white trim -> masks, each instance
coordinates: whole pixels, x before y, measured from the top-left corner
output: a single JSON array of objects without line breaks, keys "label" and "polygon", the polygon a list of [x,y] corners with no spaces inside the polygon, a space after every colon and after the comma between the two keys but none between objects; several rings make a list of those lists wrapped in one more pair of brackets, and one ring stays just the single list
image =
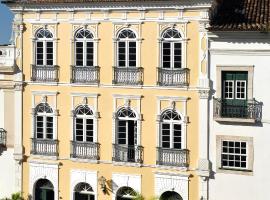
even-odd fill
[{"label": "white trim", "polygon": [[188,98],[190,97],[186,97],[172,96],[156,96],[158,100],[165,100],[172,101],[170,100],[174,101],[178,101],[185,102],[190,99]]},{"label": "white trim", "polygon": [[96,98],[100,95],[97,93],[81,93],[74,92],[70,93],[72,97],[89,97]]},{"label": "white trim", "polygon": [[185,175],[172,173],[164,173],[156,172],[154,176],[155,176],[155,195],[157,196],[161,196],[164,192],[169,191],[173,191],[177,193],[181,196],[183,200],[188,200],[189,198],[189,175]]},{"label": "white trim", "polygon": [[32,95],[42,95],[51,96],[55,96],[60,93],[57,91],[31,91]]},{"label": "white trim", "polygon": [[130,187],[136,191],[136,192],[141,193],[141,186],[142,188],[141,181],[142,175],[129,174],[123,173],[112,173],[112,178],[113,184],[114,182],[112,189],[112,200],[116,200],[115,199],[118,189],[119,189],[122,187]]},{"label": "white trim", "polygon": [[29,194],[34,197],[34,187],[37,180],[45,178],[48,180],[53,184],[54,188],[54,199],[56,200],[58,199],[59,191],[58,185],[59,177],[59,164],[52,163],[48,163],[36,162],[29,161]]},{"label": "white trim", "polygon": [[140,100],[142,97],[142,95],[131,95],[117,94],[113,94],[112,96],[116,99],[121,99],[122,98],[127,99],[131,99]]},{"label": "white trim", "polygon": [[71,169],[70,172],[70,199],[73,200],[74,200],[74,188],[75,188],[77,184],[82,183],[87,183],[91,186],[93,190],[93,194],[95,195],[95,200],[99,199],[98,198],[98,172],[96,171],[81,170]]}]

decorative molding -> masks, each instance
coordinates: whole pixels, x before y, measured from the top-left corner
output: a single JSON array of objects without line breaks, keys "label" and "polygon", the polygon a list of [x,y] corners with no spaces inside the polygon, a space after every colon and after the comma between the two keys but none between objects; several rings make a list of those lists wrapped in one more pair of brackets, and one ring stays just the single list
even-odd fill
[{"label": "decorative molding", "polygon": [[54,188],[54,199],[58,199],[59,190],[58,188],[59,170],[59,166],[58,164],[48,163],[43,163],[31,162],[30,160],[29,165],[29,189],[29,194],[33,196],[34,198],[33,190],[34,192],[34,186],[36,182],[40,179],[46,179],[50,181],[53,184]]},{"label": "decorative molding", "polygon": [[82,183],[87,183],[92,187],[94,195],[95,195],[95,199],[97,199],[98,191],[98,178],[97,171],[76,170],[75,170],[75,169],[70,171],[70,199],[73,200],[74,198],[74,193],[73,195],[74,188],[75,188],[77,184]]},{"label": "decorative molding", "polygon": [[130,187],[136,191],[136,192],[141,193],[141,175],[126,174],[118,173],[112,173],[112,180],[113,186],[112,190],[113,194],[113,199],[115,199],[115,196],[119,188],[120,189],[122,187]]},{"label": "decorative molding", "polygon": [[207,90],[200,90],[198,91],[200,99],[208,99],[209,97],[209,92],[211,91]]},{"label": "decorative molding", "polygon": [[172,191],[176,192],[181,196],[183,200],[188,200],[189,194],[189,175],[182,175],[174,173],[161,173],[157,172],[156,174],[155,172],[155,195],[160,196],[165,192],[168,191]]}]

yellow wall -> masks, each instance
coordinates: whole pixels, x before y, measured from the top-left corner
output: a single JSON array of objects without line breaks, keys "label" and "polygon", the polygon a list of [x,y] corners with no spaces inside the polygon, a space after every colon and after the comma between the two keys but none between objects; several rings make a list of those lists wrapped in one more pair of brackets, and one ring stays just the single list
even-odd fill
[{"label": "yellow wall", "polygon": [[[31,146],[32,116],[30,113],[32,106],[32,91],[57,91],[57,109],[59,110],[58,123],[59,160],[49,162],[61,162],[59,174],[59,183],[60,197],[64,200],[68,200],[70,195],[69,186],[71,169],[85,169],[98,171],[98,175],[106,177],[107,180],[111,179],[112,172],[117,172],[142,175],[142,194],[148,198],[154,196],[154,171],[176,172],[180,174],[187,174],[191,175],[189,185],[189,200],[198,200],[198,178],[196,173],[192,170],[196,168],[198,156],[198,106],[199,100],[197,91],[189,89],[161,89],[156,86],[156,69],[158,66],[158,22],[144,22],[141,26],[141,65],[144,69],[144,85],[154,87],[138,88],[105,87],[101,84],[111,85],[112,81],[112,69],[114,57],[113,34],[114,26],[111,21],[98,23],[98,63],[100,67],[100,87],[94,86],[89,87],[83,86],[72,86],[69,84],[70,80],[71,50],[71,38],[72,24],[65,22],[60,22],[57,26],[58,33],[57,36],[57,63],[60,67],[60,85],[32,84],[26,85],[23,95],[23,117],[23,144],[25,149],[26,159],[23,165],[23,193],[26,198],[29,190],[29,168],[28,161],[37,159],[30,155]],[[71,106],[71,92],[90,93],[99,93],[98,106],[100,114],[100,118],[98,122],[98,141],[101,145],[100,154],[101,160],[111,161],[112,153],[112,132],[113,94],[136,95],[142,95],[141,106],[141,113],[143,114],[141,144],[144,148],[144,167],[115,166],[111,164],[95,164],[76,162],[70,160],[71,118],[70,113],[73,108]],[[157,104],[157,96],[187,97],[187,115],[189,119],[187,126],[187,147],[190,151],[190,171],[163,170],[155,167],[147,167],[147,165],[155,166],[156,158],[156,146],[157,136],[156,124]],[[190,21],[187,25],[187,66],[190,70],[190,84],[191,88],[195,88],[198,82],[199,70],[199,44],[198,22],[194,21]],[[23,36],[24,56],[23,71],[25,75],[25,81],[29,82],[31,74],[30,69],[32,62],[32,23],[26,22]],[[155,11],[147,11],[144,17],[159,17],[159,12]],[[85,18],[86,13],[75,12],[74,19]],[[169,11],[163,15],[169,17],[178,16],[179,12]],[[100,200],[111,199],[111,195],[104,195],[100,190],[99,195]],[[185,12],[183,16],[199,16],[199,12]],[[105,14],[97,12],[91,14],[91,17],[102,18]],[[128,13],[127,17],[134,18],[140,16],[139,12],[137,13]],[[112,17],[122,16],[122,13],[112,12],[107,16]],[[45,18],[55,17],[55,15],[48,13],[40,15]],[[70,14],[60,13],[57,16],[64,18],[69,18]],[[25,13],[24,18],[28,19],[36,16]],[[183,103],[178,103],[177,107],[183,107]]]}]

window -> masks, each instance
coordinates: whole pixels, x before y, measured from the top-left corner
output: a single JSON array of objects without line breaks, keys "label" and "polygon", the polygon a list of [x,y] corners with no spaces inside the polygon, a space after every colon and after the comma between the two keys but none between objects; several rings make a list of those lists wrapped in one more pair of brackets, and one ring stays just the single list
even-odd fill
[{"label": "window", "polygon": [[137,65],[137,48],[136,35],[133,31],[128,29],[125,29],[121,31],[118,36],[117,50],[118,58],[118,67],[136,67]]},{"label": "window", "polygon": [[38,30],[36,34],[36,42],[35,46],[36,52],[35,58],[37,67],[38,66],[46,66],[46,65],[50,66],[54,65],[54,48],[53,35],[49,30],[42,28]]},{"label": "window", "polygon": [[84,29],[81,29],[77,31],[75,35],[75,65],[78,66],[85,66],[89,67],[90,66],[94,66],[94,44],[93,39],[94,37],[92,33],[88,30]]},{"label": "window", "polygon": [[249,137],[229,136],[217,136],[217,151],[218,155],[217,160],[217,165],[220,171],[221,170],[227,170],[246,171],[252,171],[253,161],[253,139]]},{"label": "window", "polygon": [[75,141],[88,142],[93,142],[94,140],[94,120],[93,111],[87,106],[89,105],[81,105],[77,107],[75,111],[75,119],[74,117],[75,125],[75,131],[74,135]]},{"label": "window", "polygon": [[34,190],[35,192],[34,199],[43,200],[49,200],[47,199],[54,200],[55,198],[54,187],[52,183],[49,180],[45,179],[40,179],[36,182]]},{"label": "window", "polygon": [[164,148],[182,149],[182,120],[180,115],[175,111],[171,109],[164,111],[161,117],[161,147]]},{"label": "window", "polygon": [[116,200],[130,200],[137,199],[135,198],[139,196],[138,195],[135,191],[135,190],[129,187],[122,187],[117,191],[116,196]]},{"label": "window", "polygon": [[136,114],[129,108],[123,108],[118,111],[118,113],[117,134],[117,143],[121,145],[129,145],[133,146],[137,144],[137,123]]},{"label": "window", "polygon": [[48,103],[40,103],[36,108],[36,114],[35,118],[36,122],[35,137],[38,139],[53,139],[53,132],[54,120],[53,111],[51,107],[50,107]]},{"label": "window", "polygon": [[171,29],[168,29],[163,33],[162,38],[161,48],[162,68],[169,69],[177,69],[182,68],[182,38],[180,32],[173,28],[169,28]]},{"label": "window", "polygon": [[222,153],[221,157],[222,161],[222,167],[225,168],[237,168],[246,169],[247,167],[247,142],[235,141],[224,140],[223,142],[222,140]]},{"label": "window", "polygon": [[77,184],[74,190],[74,200],[95,200],[95,197],[94,192],[91,186],[87,183],[80,183],[78,184]]}]

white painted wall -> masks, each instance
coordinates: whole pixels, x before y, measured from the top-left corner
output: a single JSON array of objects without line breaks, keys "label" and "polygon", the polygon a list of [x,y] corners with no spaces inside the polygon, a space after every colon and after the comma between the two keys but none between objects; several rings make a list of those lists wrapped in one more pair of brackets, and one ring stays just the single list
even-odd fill
[{"label": "white painted wall", "polygon": [[[270,199],[270,175],[269,171],[270,167],[270,43],[265,43],[270,41],[270,39],[259,34],[252,38],[262,38],[260,39],[255,39],[249,38],[242,40],[250,33],[246,33],[234,41],[227,37],[220,41],[217,39],[213,39],[210,43],[210,76],[213,83],[213,89],[216,90],[216,66],[221,65],[242,65],[249,66],[254,65],[253,97],[257,100],[263,102],[263,121],[262,126],[244,126],[239,124],[225,125],[218,123],[213,120],[213,101],[210,101],[210,139],[209,143],[210,153],[210,159],[213,165],[212,168],[214,172],[213,179],[210,179],[209,200],[265,200]],[[216,173],[216,135],[223,135],[240,136],[253,137],[254,156],[253,175],[243,175]]]},{"label": "white painted wall", "polygon": [[0,195],[0,199],[7,197],[10,197],[11,194],[18,191],[15,191],[15,162],[13,158],[14,149],[12,148],[10,148],[6,150],[1,154],[0,155]]}]

